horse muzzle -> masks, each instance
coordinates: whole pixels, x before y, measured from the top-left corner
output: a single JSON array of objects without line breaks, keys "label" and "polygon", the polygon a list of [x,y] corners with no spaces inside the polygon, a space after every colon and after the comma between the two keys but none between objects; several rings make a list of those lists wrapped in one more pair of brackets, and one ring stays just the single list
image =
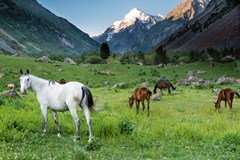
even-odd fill
[{"label": "horse muzzle", "polygon": [[24,89],[22,89],[20,90],[21,94],[26,94],[26,90]]}]

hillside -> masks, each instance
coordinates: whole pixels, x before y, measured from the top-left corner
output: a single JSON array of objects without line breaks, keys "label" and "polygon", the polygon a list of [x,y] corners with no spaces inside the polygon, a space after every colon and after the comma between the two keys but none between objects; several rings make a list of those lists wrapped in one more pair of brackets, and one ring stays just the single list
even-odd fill
[{"label": "hillside", "polygon": [[58,17],[43,7],[35,0],[0,0],[0,48],[9,54],[32,55],[42,53],[46,54],[51,53],[59,53],[67,55],[76,55],[82,53],[89,53],[97,50],[100,48],[100,44],[90,38],[88,34],[84,33],[65,19]]},{"label": "hillside", "polygon": [[203,13],[198,16],[192,20],[186,25],[180,29],[168,38],[161,42],[160,45],[164,45],[168,52],[177,51],[200,51],[211,47],[219,49],[230,48],[240,48],[240,5],[233,4],[230,0],[230,2],[223,0],[221,1],[212,1]]},{"label": "hillside", "polygon": [[[173,83],[175,79],[180,79],[185,77],[187,71],[191,70],[195,73],[199,70],[205,70],[205,74],[197,75],[202,78],[212,80],[224,74],[229,77],[239,78],[239,71],[240,61],[222,64],[218,63],[213,67],[209,67],[210,64],[205,62],[180,65],[176,66],[167,66],[163,68],[152,66],[110,64],[92,65],[82,66],[66,64],[62,62],[46,63],[35,62],[32,58],[17,57],[0,55],[0,72],[5,74],[0,80],[0,159],[63,159],[80,160],[84,159],[89,160],[93,159],[100,160],[118,160],[135,159],[142,160],[151,159],[155,160],[162,159],[238,159],[240,151],[240,102],[239,98],[234,98],[233,107],[232,111],[224,107],[224,102],[222,102],[222,106],[219,111],[215,111],[213,102],[217,101],[217,94],[212,92],[212,87],[217,88],[223,88],[230,87],[239,93],[239,84],[220,85],[212,84],[210,88],[200,89],[193,89],[188,86],[178,86],[172,95],[167,95],[167,91],[163,90],[164,94],[161,101],[150,101],[150,115],[147,117],[147,112],[142,110],[142,105],[137,115],[135,104],[131,110],[128,105],[128,98],[133,92],[142,82],[149,81],[149,90],[153,90],[154,80],[158,79],[160,75],[166,75]],[[41,110],[35,94],[30,88],[25,95],[20,94],[19,89],[19,68],[22,67],[24,71],[28,68],[31,74],[50,80],[56,80],[63,78],[69,81],[78,81],[88,86],[92,93],[95,103],[94,107],[95,111],[91,112],[92,126],[94,133],[94,140],[92,144],[88,144],[88,129],[82,110],[78,107],[78,113],[80,120],[81,137],[79,141],[76,141],[75,132],[76,131],[73,119],[69,111],[63,112],[58,112],[58,117],[60,125],[62,129],[62,137],[57,137],[57,129],[52,112],[49,109],[48,120],[48,127],[47,134],[43,134],[43,121]],[[8,90],[5,84],[16,82],[17,88],[18,98],[7,98],[1,94]],[[128,84],[125,88],[112,88],[113,83],[124,82]],[[103,75],[96,72],[98,70],[108,70],[116,75]],[[103,85],[105,81],[109,81],[109,87]],[[63,72],[59,71],[59,68],[64,68]]]},{"label": "hillside", "polygon": [[173,34],[180,29],[180,28],[200,14],[204,11],[207,5],[210,1],[208,0],[182,0],[182,2],[176,6],[173,10],[168,13],[164,20],[157,23],[147,32],[146,33],[144,39],[141,44],[138,45],[139,49],[142,51],[146,52],[157,46],[161,42]]}]

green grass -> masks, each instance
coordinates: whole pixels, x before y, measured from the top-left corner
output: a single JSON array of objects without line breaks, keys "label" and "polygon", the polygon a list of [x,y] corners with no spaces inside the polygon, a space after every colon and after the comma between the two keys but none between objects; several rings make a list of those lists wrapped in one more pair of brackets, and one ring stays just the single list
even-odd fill
[{"label": "green grass", "polygon": [[[166,75],[172,81],[176,80],[175,75],[178,74],[177,79],[185,78],[186,74],[190,69],[192,71],[203,70],[207,71],[206,75],[202,75],[202,78],[209,79],[216,79],[223,75],[239,78],[238,70],[235,63],[217,64],[213,68],[209,68],[209,63],[199,63],[161,68],[150,66],[124,65],[117,64],[101,65],[91,65],[88,67],[68,65],[60,62],[45,64],[33,61],[35,59],[17,58],[5,56],[0,56],[0,73],[5,73],[5,77],[0,79],[0,91],[6,91],[5,83],[14,82],[19,83],[19,68],[29,68],[32,74],[48,79],[56,80],[64,77],[67,81],[74,80],[87,84],[92,92],[95,100],[95,104],[94,108],[104,108],[104,111],[95,111],[91,114],[94,134],[95,138],[93,144],[88,144],[88,131],[84,116],[79,107],[78,111],[81,122],[81,141],[74,142],[75,125],[69,112],[59,113],[59,121],[63,131],[63,137],[57,138],[57,128],[53,121],[53,117],[50,110],[48,120],[48,135],[42,135],[43,121],[39,105],[33,92],[29,90],[26,95],[21,95],[16,99],[6,99],[0,95],[0,159],[102,159],[106,160],[131,159],[239,159],[240,155],[240,100],[236,98],[233,105],[233,111],[229,113],[229,109],[225,108],[223,102],[220,111],[215,111],[213,103],[217,97],[210,89],[203,89],[199,90],[188,87],[177,86],[177,94],[171,95],[167,95],[167,90],[161,101],[150,102],[150,116],[148,117],[146,112],[141,111],[137,116],[135,106],[131,110],[128,106],[128,99],[135,87],[140,86],[141,82],[149,81],[151,90],[153,89],[154,81],[157,80],[159,75]],[[130,85],[125,89],[113,89],[111,86],[119,81]],[[105,70],[110,71],[116,74],[115,76],[109,76],[96,74],[95,70]],[[240,85],[234,85],[226,86],[215,85],[220,88],[229,87],[238,90]],[[104,87],[103,84],[107,80],[111,83],[110,87]],[[58,68],[64,68],[65,72],[59,72]],[[240,62],[236,62],[239,67]]]}]

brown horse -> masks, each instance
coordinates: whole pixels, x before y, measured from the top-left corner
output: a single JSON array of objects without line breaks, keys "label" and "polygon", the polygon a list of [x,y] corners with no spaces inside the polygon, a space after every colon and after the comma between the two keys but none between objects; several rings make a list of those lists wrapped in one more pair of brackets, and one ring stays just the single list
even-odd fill
[{"label": "brown horse", "polygon": [[162,89],[168,89],[168,93],[171,94],[171,90],[175,90],[177,88],[173,87],[172,83],[169,82],[159,81],[155,84],[153,92],[155,94],[158,87],[162,92]]},{"label": "brown horse", "polygon": [[144,102],[146,98],[147,102],[148,115],[149,117],[149,110],[150,106],[149,105],[150,101],[150,97],[152,93],[150,90],[144,87],[140,88],[139,90],[139,88],[135,89],[135,90],[131,97],[129,97],[129,105],[131,109],[134,103],[135,100],[136,104],[137,114],[139,113],[139,105],[140,101],[141,101],[143,109],[144,112],[145,106]]},{"label": "brown horse", "polygon": [[234,94],[238,96],[240,99],[240,95],[236,92],[229,88],[225,88],[227,89],[223,89],[219,92],[217,102],[215,104],[215,109],[218,110],[219,110],[221,106],[220,105],[220,104],[222,100],[225,101],[225,107],[227,107],[226,101],[227,102],[229,107],[230,111],[232,110],[232,105],[234,97]]},{"label": "brown horse", "polygon": [[66,84],[68,82],[64,79],[60,79],[59,81],[58,79],[58,83],[61,84]]}]

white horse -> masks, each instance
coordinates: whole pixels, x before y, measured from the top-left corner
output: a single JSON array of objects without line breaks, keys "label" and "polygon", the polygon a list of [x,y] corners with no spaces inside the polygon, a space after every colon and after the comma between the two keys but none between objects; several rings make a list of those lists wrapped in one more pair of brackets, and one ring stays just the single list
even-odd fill
[{"label": "white horse", "polygon": [[59,84],[59,83],[43,79],[30,74],[28,68],[26,73],[23,73],[22,68],[19,73],[21,73],[20,82],[21,87],[20,90],[21,93],[25,94],[28,88],[31,87],[34,92],[36,93],[37,99],[40,105],[44,120],[44,129],[43,131],[45,135],[47,132],[47,108],[51,109],[53,113],[54,119],[58,129],[58,136],[61,137],[61,129],[59,125],[58,120],[57,111],[63,112],[69,110],[76,124],[76,128],[77,140],[80,139],[80,121],[77,114],[77,108],[79,105],[82,109],[86,118],[89,130],[89,143],[91,143],[93,136],[91,124],[91,120],[89,112],[93,106],[93,100],[92,95],[90,91],[87,87],[82,84],[78,82],[69,82],[65,84]]}]

